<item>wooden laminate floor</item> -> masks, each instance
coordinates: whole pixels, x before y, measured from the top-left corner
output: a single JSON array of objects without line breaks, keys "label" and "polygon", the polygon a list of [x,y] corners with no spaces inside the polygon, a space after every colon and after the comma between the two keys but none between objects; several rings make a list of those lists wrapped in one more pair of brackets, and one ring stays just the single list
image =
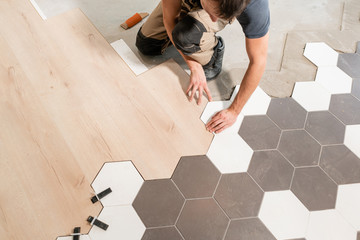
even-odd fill
[{"label": "wooden laminate floor", "polygon": [[132,160],[144,179],[170,178],[181,156],[207,153],[212,135],[206,131],[199,117],[206,103],[198,106],[193,102],[189,103],[184,93],[189,76],[172,60],[136,77],[80,10],[73,10],[62,15],[43,21],[28,0],[0,0],[0,201],[0,239],[54,239],[58,236],[70,233],[73,227],[81,225],[83,234],[88,231],[89,227],[85,220],[90,215],[97,216],[101,209],[100,204],[92,205],[90,199],[93,193],[90,184],[104,163],[112,161]]}]

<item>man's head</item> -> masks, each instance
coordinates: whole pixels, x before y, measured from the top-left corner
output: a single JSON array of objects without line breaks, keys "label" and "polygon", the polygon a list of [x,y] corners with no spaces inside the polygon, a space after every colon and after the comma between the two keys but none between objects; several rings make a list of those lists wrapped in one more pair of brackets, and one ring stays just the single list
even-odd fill
[{"label": "man's head", "polygon": [[213,22],[214,21],[215,22],[219,18],[227,20],[230,20],[239,15],[244,10],[251,0],[200,0],[203,8],[210,16]]}]

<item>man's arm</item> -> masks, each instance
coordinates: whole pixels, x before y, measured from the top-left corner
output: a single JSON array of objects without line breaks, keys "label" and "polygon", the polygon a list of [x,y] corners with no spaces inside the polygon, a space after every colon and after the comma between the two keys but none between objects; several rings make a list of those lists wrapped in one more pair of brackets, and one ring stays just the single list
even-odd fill
[{"label": "man's arm", "polygon": [[250,62],[247,70],[240,86],[240,90],[229,108],[221,111],[214,115],[210,121],[206,125],[207,130],[211,132],[219,133],[234,124],[238,116],[246,103],[258,85],[263,74],[265,69],[267,56],[268,40],[268,32],[265,36],[256,39],[252,39],[246,38],[246,49]]},{"label": "man's arm", "polygon": [[[179,51],[182,56],[189,67],[191,72],[190,79],[190,83],[186,93],[189,96],[190,91],[191,93],[189,100],[192,101],[197,91],[199,92],[198,100],[197,104],[201,104],[201,98],[204,91],[207,96],[210,102],[212,99],[210,92],[208,88],[205,75],[201,64],[194,60],[190,57],[185,55],[180,51]],[[168,35],[170,39],[174,46],[176,45],[173,42],[172,36],[172,32],[176,24],[176,21],[180,13],[181,9],[181,0],[162,0],[163,18],[164,25]]]}]

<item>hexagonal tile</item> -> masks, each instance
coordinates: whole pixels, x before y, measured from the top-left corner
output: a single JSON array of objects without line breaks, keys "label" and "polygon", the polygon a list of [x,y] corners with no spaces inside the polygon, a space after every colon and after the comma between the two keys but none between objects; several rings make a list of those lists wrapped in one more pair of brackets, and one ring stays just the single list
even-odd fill
[{"label": "hexagonal tile", "polygon": [[261,221],[257,218],[248,218],[250,219],[245,219],[233,220],[231,221],[224,240],[239,240],[240,235],[241,236],[241,240],[276,240],[275,238],[272,234]]},{"label": "hexagonal tile", "polygon": [[207,155],[214,165],[219,169],[221,173],[225,173],[246,172],[248,168],[253,152],[253,151],[249,146],[237,133],[233,134],[219,133],[221,134],[216,134],[213,140],[207,153]]},{"label": "hexagonal tile", "polygon": [[307,166],[318,165],[319,159],[321,148],[320,144],[304,130],[293,130],[289,131],[283,131],[281,136],[279,145],[278,150],[296,167],[303,166]]},{"label": "hexagonal tile", "polygon": [[339,186],[338,197],[337,196],[336,209],[341,215],[342,216],[358,231],[360,230],[360,184],[349,184],[347,185],[343,185]]},{"label": "hexagonal tile", "polygon": [[266,114],[268,108],[270,103],[271,98],[259,87],[257,87],[243,108],[241,112],[244,116],[251,115],[262,115]]},{"label": "hexagonal tile", "polygon": [[343,54],[339,54],[338,63],[337,61],[337,66],[349,75],[350,77],[355,78],[360,77],[360,67],[359,69],[360,63],[360,56],[359,54],[349,53],[345,53]]},{"label": "hexagonal tile", "polygon": [[290,98],[275,98],[271,100],[270,105],[268,109],[267,114],[281,129],[299,129],[304,127],[306,117],[307,113],[305,109],[298,104],[294,99]]},{"label": "hexagonal tile", "polygon": [[[209,121],[210,121],[213,116],[218,112],[229,107],[231,105],[231,101],[214,101],[212,102],[208,102],[200,118],[205,124]],[[241,112],[237,118],[236,122],[230,127],[226,129],[222,132],[216,135],[222,134],[231,133],[237,133],[239,129],[243,119],[243,115]]]},{"label": "hexagonal tile", "polygon": [[312,112],[308,113],[308,117],[305,125],[305,129],[318,141],[323,145],[332,144],[338,144],[343,143],[344,140],[345,128],[344,124],[334,117],[330,112],[326,111],[322,111],[320,112]]},{"label": "hexagonal tile", "polygon": [[245,116],[239,131],[240,136],[242,137],[253,150],[257,150],[274,149],[277,147],[281,132],[281,131],[265,114],[260,116]]},{"label": "hexagonal tile", "polygon": [[229,101],[211,101],[213,102],[208,102],[200,118],[204,123],[205,124],[211,119],[213,115],[222,110],[228,108],[231,104],[231,102]]},{"label": "hexagonal tile", "polygon": [[276,150],[272,150],[268,151],[259,151],[254,153],[249,168],[248,172],[260,186],[264,191],[269,191],[286,190],[290,188],[291,181],[294,171],[294,167]]},{"label": "hexagonal tile", "polygon": [[109,195],[105,197],[100,200],[103,206],[127,205],[132,203],[136,196],[144,181],[134,166],[131,161],[125,161],[121,162],[117,162],[105,163],[91,185],[97,194],[98,193],[110,187],[112,191]]},{"label": "hexagonal tile", "polygon": [[356,97],[356,98],[360,100],[360,78],[355,78],[357,79],[353,79],[352,92],[351,90],[352,95]]},{"label": "hexagonal tile", "polygon": [[317,66],[336,66],[338,59],[339,54],[334,50],[326,44],[322,42],[315,42],[313,43],[307,43],[305,47],[304,54],[305,57],[307,58]]},{"label": "hexagonal tile", "polygon": [[206,156],[202,155],[203,156],[192,156],[182,157],[179,162],[173,174],[172,179],[186,198],[199,198],[212,197],[219,180],[221,174],[212,163]]},{"label": "hexagonal tile", "polygon": [[331,240],[354,240],[356,237],[356,232],[343,218],[336,210],[327,210],[323,211],[316,211],[310,213],[309,224],[306,239],[309,240],[318,240],[322,239]]},{"label": "hexagonal tile", "polygon": [[352,78],[344,72],[339,68],[335,66],[323,66],[318,68],[316,76],[315,81],[320,84],[332,94],[349,93],[351,92],[352,82]]},{"label": "hexagonal tile", "polygon": [[307,167],[305,168],[296,168],[294,176],[292,183],[291,190],[298,198],[310,211],[314,211],[335,208],[335,204],[337,192],[337,185],[318,167]]},{"label": "hexagonal tile", "polygon": [[320,161],[320,165],[323,170],[338,184],[360,183],[360,159],[344,145],[335,145],[331,146],[324,146],[322,150]]},{"label": "hexagonal tile", "polygon": [[120,239],[137,240],[141,238],[145,230],[145,226],[141,221],[139,217],[134,210],[132,206],[112,206],[110,207],[104,207],[98,218],[100,220],[109,225],[108,229],[105,231],[97,227],[92,227],[89,233],[91,240],[116,239]]},{"label": "hexagonal tile", "polygon": [[177,229],[173,226],[168,226],[170,227],[166,227],[147,229],[141,239],[142,240],[183,240],[182,236],[180,234]]},{"label": "hexagonal tile", "polygon": [[261,203],[263,196],[263,191],[259,187],[251,178],[247,173],[238,173],[234,174],[228,174],[222,175],[221,179],[218,186],[214,197],[219,204],[226,213],[231,219],[235,218],[252,217],[257,216]]},{"label": "hexagonal tile", "polygon": [[186,239],[198,239],[215,240],[222,239],[224,235],[229,222],[229,220],[224,213],[216,203],[214,199],[210,198],[209,199],[187,200],[183,209],[176,224],[176,226],[184,237]]},{"label": "hexagonal tile", "polygon": [[347,125],[346,128],[344,140],[344,144],[355,154],[360,158],[360,143],[359,145],[360,137],[360,125]]},{"label": "hexagonal tile", "polygon": [[277,239],[286,239],[306,237],[305,236],[309,216],[309,212],[303,204],[295,197],[293,193],[288,190],[286,191],[266,192],[263,201],[259,214],[259,218],[272,233]]},{"label": "hexagonal tile", "polygon": [[339,94],[337,95],[332,95],[329,110],[332,113],[338,118],[345,124],[347,125],[360,124],[360,101],[352,95],[350,94]]},{"label": "hexagonal tile", "polygon": [[[73,236],[66,236],[64,237],[59,237],[55,240],[73,240]],[[79,238],[79,240],[91,240],[89,236],[87,235],[81,235]]]},{"label": "hexagonal tile", "polygon": [[174,225],[182,207],[184,203],[184,198],[170,179],[163,179],[159,180],[155,180],[145,181],[133,203],[133,206],[140,217],[144,223],[146,227],[156,227]]},{"label": "hexagonal tile", "polygon": [[330,101],[331,95],[325,88],[318,83],[316,82],[296,82],[292,96],[292,98],[298,102],[303,108],[309,112],[312,111],[317,111],[328,110]]}]

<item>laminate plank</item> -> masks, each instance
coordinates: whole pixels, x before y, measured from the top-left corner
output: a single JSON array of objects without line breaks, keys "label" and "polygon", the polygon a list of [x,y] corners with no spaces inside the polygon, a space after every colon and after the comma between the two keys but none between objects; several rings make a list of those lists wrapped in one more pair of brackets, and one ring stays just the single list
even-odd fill
[{"label": "laminate plank", "polygon": [[100,205],[92,205],[89,199],[93,193],[90,184],[105,162],[132,160],[144,179],[169,178],[181,156],[188,155],[205,154],[213,135],[207,132],[199,118],[207,100],[199,106],[187,100],[184,90],[188,82],[188,75],[173,61],[169,61],[137,77],[80,10],[76,9],[45,21],[38,15],[30,3],[24,0],[0,1],[0,179],[3,183],[0,187],[0,239],[54,239],[58,236],[69,234],[74,226],[81,226],[84,234],[90,229],[85,220],[88,215],[98,216]]}]

